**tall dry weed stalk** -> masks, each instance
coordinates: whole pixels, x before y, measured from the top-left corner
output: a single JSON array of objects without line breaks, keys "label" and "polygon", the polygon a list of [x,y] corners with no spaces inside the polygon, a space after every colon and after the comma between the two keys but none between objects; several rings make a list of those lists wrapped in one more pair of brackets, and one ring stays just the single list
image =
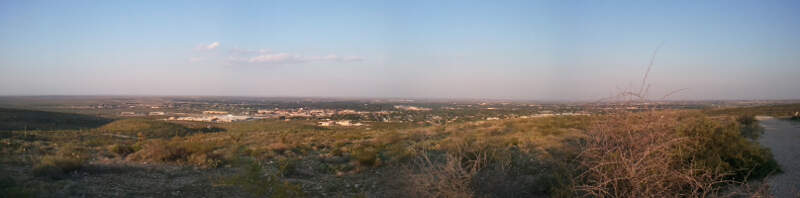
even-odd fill
[{"label": "tall dry weed stalk", "polygon": [[[647,81],[662,43],[655,49],[638,88],[623,90],[616,96],[600,100],[613,100],[624,107],[635,105],[644,106],[644,112],[635,113],[622,109],[615,110],[604,116],[596,118],[587,132],[588,137],[583,145],[582,151],[576,159],[580,170],[573,179],[572,188],[575,195],[593,197],[701,197],[720,196],[723,185],[738,183],[725,178],[731,174],[716,169],[698,168],[694,159],[686,159],[698,148],[699,140],[679,135],[676,131],[680,123],[680,111],[658,111],[650,105],[651,99],[649,92],[651,86]],[[663,100],[686,89],[676,89],[659,98]]]}]

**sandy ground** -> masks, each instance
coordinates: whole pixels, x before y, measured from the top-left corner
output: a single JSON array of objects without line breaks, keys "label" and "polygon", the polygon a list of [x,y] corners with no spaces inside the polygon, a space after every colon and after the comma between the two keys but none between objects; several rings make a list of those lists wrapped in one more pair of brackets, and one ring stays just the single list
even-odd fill
[{"label": "sandy ground", "polygon": [[784,172],[769,178],[771,193],[776,197],[800,197],[800,122],[796,122],[766,117],[757,117],[764,128],[766,129],[764,135],[758,140],[761,144],[771,149],[774,156],[783,171]]}]

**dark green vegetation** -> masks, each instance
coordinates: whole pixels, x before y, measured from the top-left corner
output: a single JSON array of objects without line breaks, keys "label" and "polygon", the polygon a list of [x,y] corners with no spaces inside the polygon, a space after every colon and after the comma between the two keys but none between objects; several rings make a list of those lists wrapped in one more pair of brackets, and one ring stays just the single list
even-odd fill
[{"label": "dark green vegetation", "polygon": [[750,107],[737,108],[733,108],[711,109],[704,111],[710,115],[762,115],[769,116],[786,118],[793,117],[796,113],[800,112],[800,104],[780,104],[778,105],[770,105]]},{"label": "dark green vegetation", "polygon": [[123,135],[133,137],[141,136],[149,138],[158,137],[168,137],[183,136],[191,132],[191,130],[183,125],[155,120],[141,119],[124,119],[122,120],[117,120],[97,128],[97,130],[103,133]]},{"label": "dark green vegetation", "polygon": [[623,112],[599,116],[568,116],[448,123],[370,123],[364,127],[319,127],[312,121],[291,121],[263,120],[223,124],[135,119],[128,119],[95,125],[76,126],[77,130],[12,130],[0,139],[0,173],[7,177],[0,180],[3,196],[150,196],[338,197],[371,196],[406,197],[532,197],[541,196],[564,197],[588,196],[595,197],[702,197],[731,195],[727,190],[749,180],[762,178],[778,169],[769,151],[754,141],[762,131],[752,116],[709,116],[700,110],[684,111],[651,111],[635,113]]},{"label": "dark green vegetation", "polygon": [[23,130],[60,130],[71,129],[94,128],[112,121],[109,119],[77,114],[50,112],[31,110],[0,108],[0,131]]},{"label": "dark green vegetation", "polygon": [[738,115],[735,120],[739,123],[742,136],[743,136],[752,140],[757,140],[764,132],[764,128],[759,125],[758,121],[755,117],[754,115]]}]

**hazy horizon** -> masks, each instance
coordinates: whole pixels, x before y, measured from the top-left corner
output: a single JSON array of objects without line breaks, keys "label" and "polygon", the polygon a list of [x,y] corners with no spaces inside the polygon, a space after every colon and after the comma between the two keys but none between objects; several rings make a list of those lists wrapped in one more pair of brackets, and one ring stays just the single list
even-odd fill
[{"label": "hazy horizon", "polygon": [[674,90],[686,89],[668,98],[676,100],[800,99],[800,36],[800,1],[627,2],[623,4],[591,1],[581,2],[544,2],[510,1],[494,3],[475,1],[419,1],[385,2],[361,1],[333,2],[298,1],[286,2],[159,2],[25,1],[21,2],[0,2],[0,96],[29,95],[115,95],[303,97],[368,98],[429,98],[587,101],[613,96],[625,90],[637,90],[654,50],[661,45],[648,80],[654,100]]}]

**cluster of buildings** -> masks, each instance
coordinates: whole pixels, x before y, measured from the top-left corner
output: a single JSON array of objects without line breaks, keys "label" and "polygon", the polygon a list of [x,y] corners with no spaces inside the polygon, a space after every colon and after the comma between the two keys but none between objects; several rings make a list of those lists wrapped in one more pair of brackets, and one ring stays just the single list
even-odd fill
[{"label": "cluster of buildings", "polygon": [[151,116],[161,116],[166,115],[166,113],[161,111],[156,111],[154,112],[149,112],[145,114],[144,113],[140,114],[135,112],[120,112],[120,116],[142,116],[146,115]]},{"label": "cluster of buildings", "polygon": [[314,117],[330,117],[336,115],[367,115],[372,114],[387,115],[393,112],[385,111],[370,112],[368,111],[358,111],[350,109],[334,110],[336,109],[306,109],[302,108],[294,109],[279,109],[262,109],[250,114],[261,117],[303,117],[307,118]]},{"label": "cluster of buildings", "polygon": [[341,120],[337,121],[328,121],[318,122],[318,125],[321,126],[364,126],[365,124],[357,122],[353,122],[349,120]]},{"label": "cluster of buildings", "polygon": [[[338,113],[336,110],[330,109],[315,109],[307,110],[303,108],[299,108],[294,110],[276,109],[266,109],[258,110],[255,114],[256,116],[273,117],[328,117]],[[346,110],[341,110],[344,111]]]},{"label": "cluster of buildings", "polygon": [[[281,119],[310,118],[329,118],[336,115],[357,115],[365,118],[369,117],[380,116],[385,116],[394,112],[390,111],[378,111],[374,112],[366,111],[358,111],[350,109],[306,109],[302,108],[292,109],[262,109],[255,111],[240,111],[238,116],[235,112],[216,110],[203,110],[198,113],[191,114],[187,113],[155,111],[151,112],[134,112],[132,111],[120,112],[120,116],[132,117],[133,116],[171,116],[163,120],[189,121],[208,122],[232,122],[258,119],[277,118]],[[322,126],[362,126],[364,124],[347,120],[339,121],[327,121],[320,124]]]},{"label": "cluster of buildings", "polygon": [[176,117],[170,117],[165,120],[169,120],[188,121],[213,122],[218,122],[225,123],[239,121],[245,121],[249,120],[258,119],[257,118],[249,116],[238,116],[229,114],[227,115],[218,115],[198,116]]},{"label": "cluster of buildings", "polygon": [[419,107],[407,105],[395,105],[394,108],[396,109],[408,111],[429,111],[432,109],[430,108]]}]

